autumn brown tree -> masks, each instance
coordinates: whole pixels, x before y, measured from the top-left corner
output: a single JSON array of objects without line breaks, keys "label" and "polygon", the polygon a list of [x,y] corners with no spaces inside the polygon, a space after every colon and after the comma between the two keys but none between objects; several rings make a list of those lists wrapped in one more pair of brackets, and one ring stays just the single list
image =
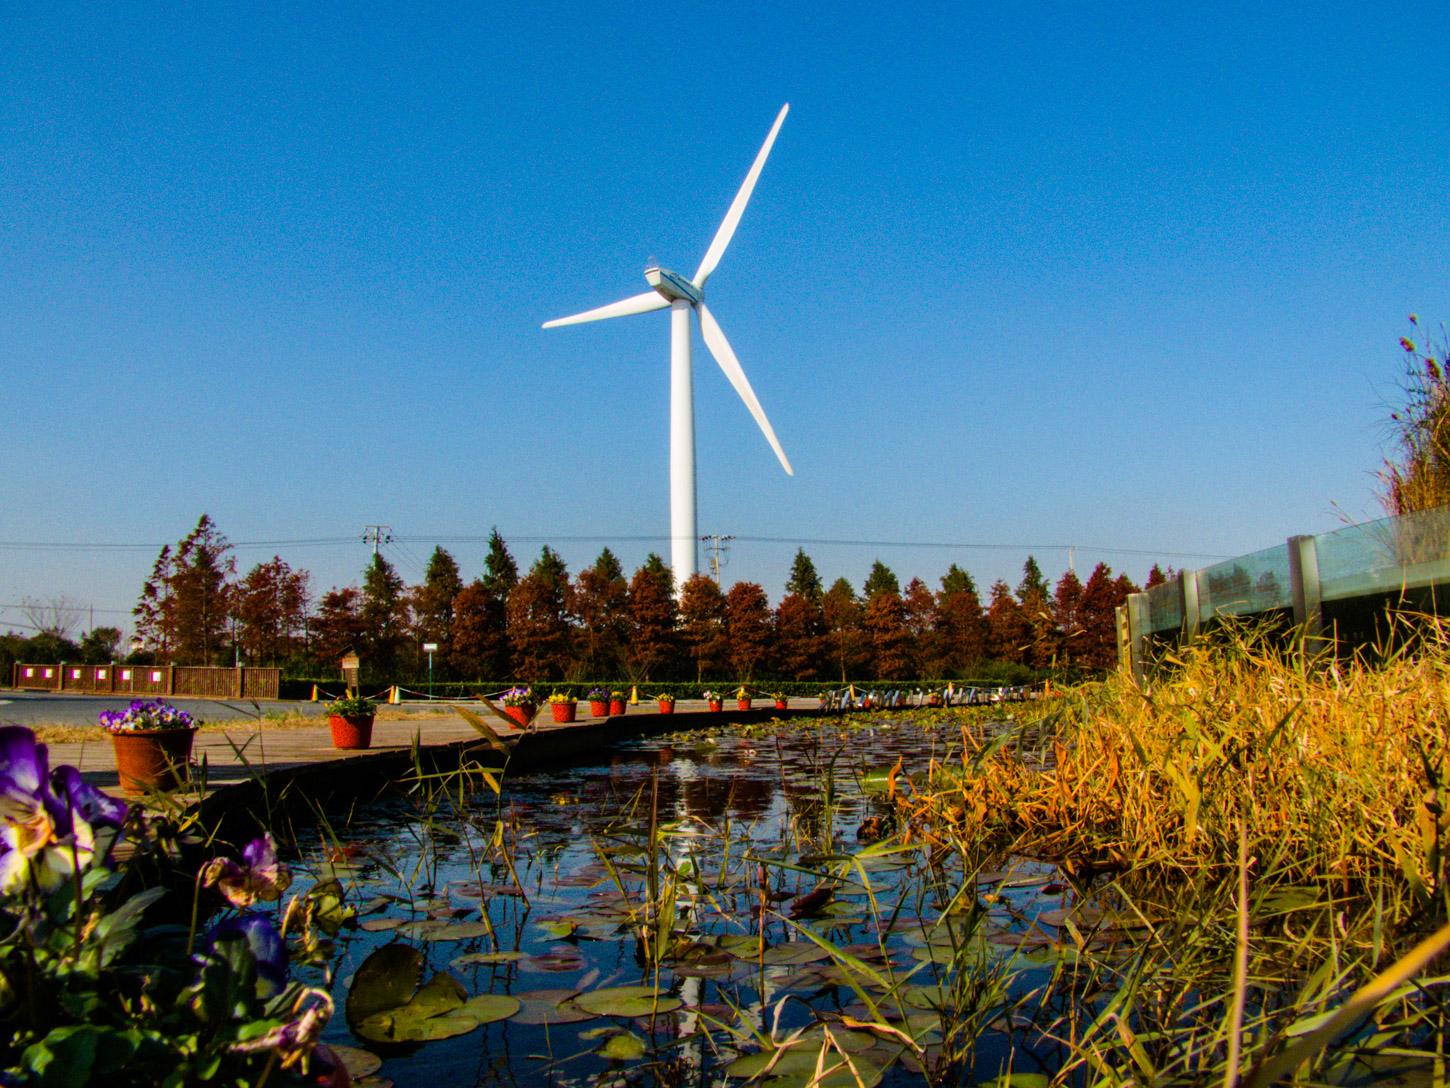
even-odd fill
[{"label": "autumn brown tree", "polygon": [[679,605],[679,615],[681,643],[692,664],[696,682],[701,682],[706,676],[723,677],[727,666],[729,645],[726,632],[725,597],[712,579],[702,574],[695,574],[685,582]]},{"label": "autumn brown tree", "polygon": [[913,578],[907,585],[902,595],[903,622],[910,638],[910,656],[913,666],[913,675],[917,677],[935,677],[944,675],[945,663],[936,624],[938,614],[936,598],[920,578]]},{"label": "autumn brown tree", "polygon": [[786,593],[775,610],[773,638],[774,648],[773,659],[776,673],[786,679],[801,681],[816,679],[820,676],[825,653],[825,629],[823,607],[802,594]]},{"label": "autumn brown tree", "polygon": [[772,633],[771,614],[766,594],[760,585],[750,582],[738,582],[727,592],[725,601],[726,623],[730,662],[738,679],[743,683],[751,682],[766,660],[769,653]]},{"label": "autumn brown tree", "polygon": [[480,578],[462,589],[453,602],[450,635],[449,661],[455,675],[469,679],[499,681],[512,676],[512,663],[507,634],[506,604]]},{"label": "autumn brown tree", "polygon": [[574,608],[578,623],[576,642],[576,672],[586,678],[601,679],[623,675],[624,653],[629,624],[627,608],[628,587],[619,562],[610,549],[605,547],[593,565],[580,572],[575,583]]},{"label": "autumn brown tree", "polygon": [[631,578],[628,603],[630,635],[626,653],[626,665],[633,680],[642,681],[664,675],[673,664],[677,651],[678,614],[674,594],[674,581],[669,569],[656,554],[651,553]]},{"label": "autumn brown tree", "polygon": [[230,611],[231,581],[236,569],[229,544],[209,516],[203,513],[194,529],[173,549],[163,548],[143,589],[134,613],[138,632],[160,659],[190,664],[218,664],[229,654],[227,633]]},{"label": "autumn brown tree", "polygon": [[1115,579],[1110,568],[1105,563],[1097,563],[1084,586],[1079,605],[1079,614],[1082,630],[1078,663],[1087,668],[1107,670],[1113,667],[1117,660],[1116,629],[1116,608],[1126,600],[1124,579]]},{"label": "autumn brown tree", "polygon": [[949,669],[958,676],[966,676],[974,665],[986,656],[986,617],[974,582],[969,574],[953,563],[941,580],[941,589],[937,598],[938,610],[936,624],[943,655]]},{"label": "autumn brown tree", "polygon": [[454,601],[464,587],[458,566],[452,555],[440,546],[436,546],[426,566],[424,581],[413,590],[412,607],[414,622],[414,641],[420,656],[422,644],[433,643],[438,645],[438,660],[443,663],[446,671],[451,652],[450,642],[453,619]]},{"label": "autumn brown tree", "polygon": [[311,600],[308,571],[292,569],[279,555],[270,561],[256,564],[238,584],[232,597],[233,614],[237,622],[237,635],[241,650],[248,664],[281,665],[305,651],[305,637]]},{"label": "autumn brown tree", "polygon": [[868,658],[869,642],[862,625],[864,610],[849,582],[844,578],[838,578],[826,593],[823,602],[823,616],[832,669],[842,683],[846,683],[851,674],[862,667]]},{"label": "autumn brown tree", "polygon": [[566,677],[571,661],[571,588],[566,566],[558,555],[545,544],[538,560],[510,592],[507,605],[509,639],[515,656],[516,675],[522,681],[557,680]]},{"label": "autumn brown tree", "polygon": [[999,580],[993,584],[986,617],[987,627],[987,657],[1000,661],[1023,663],[1026,659],[1030,630],[1019,603],[1005,581]]},{"label": "autumn brown tree", "polygon": [[1056,659],[1059,643],[1056,620],[1053,614],[1048,586],[1034,557],[1029,555],[1024,565],[1023,578],[1018,587],[1016,595],[1027,629],[1023,662],[1038,669],[1050,667]]},{"label": "autumn brown tree", "polygon": [[898,593],[882,587],[867,600],[862,620],[862,627],[867,637],[873,677],[887,680],[910,678],[914,671],[912,657],[912,637],[906,626],[904,605]]},{"label": "autumn brown tree", "polygon": [[1059,636],[1058,660],[1061,665],[1077,665],[1087,649],[1082,642],[1083,630],[1081,607],[1083,588],[1081,581],[1073,570],[1068,570],[1061,576],[1054,591],[1052,609]]},{"label": "autumn brown tree", "polygon": [[410,624],[410,614],[403,581],[391,564],[380,552],[375,552],[364,574],[359,615],[365,642],[362,652],[362,668],[365,673],[380,680],[395,680],[402,663]]},{"label": "autumn brown tree", "polygon": [[358,587],[332,588],[321,597],[316,616],[312,624],[312,648],[314,657],[326,676],[338,670],[341,658],[348,652],[362,653],[366,646],[365,628],[361,616],[361,594]]}]

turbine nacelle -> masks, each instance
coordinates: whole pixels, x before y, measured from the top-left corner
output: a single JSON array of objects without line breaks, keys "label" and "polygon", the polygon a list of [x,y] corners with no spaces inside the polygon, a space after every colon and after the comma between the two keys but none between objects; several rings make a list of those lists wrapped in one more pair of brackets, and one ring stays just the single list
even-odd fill
[{"label": "turbine nacelle", "polygon": [[696,306],[703,300],[703,291],[692,282],[676,272],[653,265],[644,270],[645,279],[653,289],[669,302],[684,301]]}]

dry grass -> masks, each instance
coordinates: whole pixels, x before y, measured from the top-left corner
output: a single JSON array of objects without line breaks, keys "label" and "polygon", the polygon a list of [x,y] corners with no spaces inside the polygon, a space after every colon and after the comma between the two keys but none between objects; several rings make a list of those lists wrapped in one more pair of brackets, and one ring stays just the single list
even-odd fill
[{"label": "dry grass", "polygon": [[1443,793],[1450,737],[1450,644],[1433,630],[1426,643],[1381,665],[1313,668],[1245,633],[1186,650],[1145,687],[1119,676],[1069,692],[1042,721],[996,737],[968,724],[964,759],[939,768],[898,801],[914,833],[949,849],[985,841],[1009,852],[1056,861],[1074,882],[1074,901],[1100,904],[1107,923],[1084,937],[1040,991],[1035,1037],[1057,1040],[1063,1057],[1053,1084],[1354,1083],[1407,1074],[1410,1083],[1445,1084],[1450,1010],[1440,997],[1450,980],[1433,969],[1449,944],[1446,848],[1450,833]]},{"label": "dry grass", "polygon": [[1379,894],[1392,884],[1393,924],[1445,897],[1450,817],[1442,800],[1450,735],[1450,656],[1443,641],[1377,668],[1355,665],[1311,670],[1250,638],[1187,649],[1162,678],[1141,688],[1123,675],[1067,693],[1037,736],[987,752],[968,735],[969,753],[961,766],[938,768],[920,793],[903,801],[913,822],[927,835],[991,834],[1011,841],[1016,851],[1098,869],[1231,872],[1236,864],[1241,827],[1251,857],[1277,858],[1287,877],[1303,882],[1333,880],[1338,895]]}]

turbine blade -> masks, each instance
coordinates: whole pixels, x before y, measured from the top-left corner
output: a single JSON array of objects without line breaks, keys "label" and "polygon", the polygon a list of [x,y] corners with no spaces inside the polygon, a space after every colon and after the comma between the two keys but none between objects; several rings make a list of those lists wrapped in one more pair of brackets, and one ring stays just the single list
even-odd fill
[{"label": "turbine blade", "polygon": [[789,108],[788,102],[781,109],[741,187],[730,207],[700,265],[695,274],[693,281],[697,287],[702,287],[717,266],[733,236]]},{"label": "turbine blade", "polygon": [[702,335],[708,349],[754,418],[787,474],[794,476],[793,469],[780,444],[734,352],[719,325],[703,302],[695,307],[700,320]]},{"label": "turbine blade", "polygon": [[670,305],[669,301],[655,291],[649,291],[607,305],[573,315],[545,322],[542,327],[546,329],[562,326],[589,322],[642,313],[665,308]]}]

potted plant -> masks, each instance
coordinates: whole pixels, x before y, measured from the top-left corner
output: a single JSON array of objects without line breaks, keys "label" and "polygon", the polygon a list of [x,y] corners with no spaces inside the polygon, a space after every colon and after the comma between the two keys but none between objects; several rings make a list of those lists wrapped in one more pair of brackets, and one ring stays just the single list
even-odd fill
[{"label": "potted plant", "polygon": [[100,724],[111,734],[120,786],[127,792],[174,789],[188,776],[190,754],[198,724],[190,714],[163,701],[136,700],[124,711],[102,711],[99,716]]},{"label": "potted plant", "polygon": [[609,713],[612,716],[623,715],[627,712],[627,702],[625,694],[619,690],[612,690],[609,694]]},{"label": "potted plant", "polygon": [[366,749],[370,747],[373,726],[377,704],[372,700],[350,691],[347,695],[333,701],[327,709],[333,744],[337,749]]},{"label": "potted plant", "polygon": [[710,712],[721,712],[723,708],[723,696],[708,689],[702,692],[702,696],[707,702],[708,708]]},{"label": "potted plant", "polygon": [[666,692],[660,694],[656,697],[658,702],[659,712],[662,714],[673,714],[675,709],[676,698],[673,694]]},{"label": "potted plant", "polygon": [[577,701],[568,692],[554,692],[548,697],[553,719],[557,723],[575,723],[577,710]]},{"label": "potted plant", "polygon": [[737,704],[738,710],[747,711],[751,709],[752,702],[752,698],[750,693],[746,687],[742,685],[738,689],[736,693]]},{"label": "potted plant", "polygon": [[775,709],[780,710],[788,709],[788,697],[786,693],[777,691],[771,694],[774,704]]},{"label": "potted plant", "polygon": [[607,716],[609,711],[609,690],[599,687],[592,687],[587,694],[587,698],[590,704],[590,711],[593,716],[600,717]]},{"label": "potted plant", "polygon": [[504,692],[503,700],[505,713],[521,727],[527,729],[531,723],[538,708],[538,700],[531,687],[526,685],[512,687]]},{"label": "potted plant", "polygon": [[941,707],[944,705],[943,696],[940,691],[933,691],[928,694],[927,703],[927,707]]}]

